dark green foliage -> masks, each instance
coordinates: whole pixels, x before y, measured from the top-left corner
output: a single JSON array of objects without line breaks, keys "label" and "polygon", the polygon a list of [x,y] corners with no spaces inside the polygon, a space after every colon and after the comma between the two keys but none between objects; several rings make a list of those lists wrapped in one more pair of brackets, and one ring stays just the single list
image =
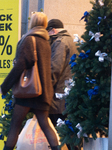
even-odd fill
[{"label": "dark green foliage", "polygon": [[[79,53],[74,61],[74,62],[78,63],[72,67],[73,79],[75,82],[75,84],[71,89],[68,96],[66,98],[66,110],[62,113],[64,114],[68,114],[67,118],[65,119],[70,121],[74,130],[74,132],[72,132],[66,124],[66,123],[60,127],[58,125],[57,129],[59,133],[61,140],[62,144],[67,143],[71,145],[72,148],[75,145],[81,146],[84,138],[87,142],[88,140],[89,139],[82,134],[86,133],[89,138],[90,134],[95,140],[97,138],[97,134],[98,132],[101,138],[104,134],[104,136],[108,136],[109,109],[110,96],[111,70],[111,62],[107,59],[103,59],[105,60],[101,63],[96,55],[95,57],[95,54],[99,49],[103,54],[104,52],[109,55],[107,56],[112,58],[112,0],[103,0],[104,5],[103,6],[99,5],[99,4],[98,0],[94,1],[96,2],[90,2],[93,6],[92,10],[88,13],[90,14],[87,19],[88,19],[85,26],[86,31],[84,33],[81,37],[82,38],[84,42],[83,44],[79,43],[78,44],[77,43],[78,47],[77,49]],[[99,32],[101,33],[100,40],[95,42],[95,38],[91,39],[92,36],[89,35],[89,31],[92,31],[95,35],[95,33]],[[84,58],[79,57],[79,55],[82,51],[85,55],[88,50],[90,50],[88,57]],[[78,138],[77,134],[80,130],[76,128],[76,126],[79,122],[82,128],[82,132],[80,132],[80,138]],[[91,90],[95,90],[93,89],[98,88],[98,92],[96,94],[89,96],[88,93]],[[99,26],[98,23],[99,21],[98,17],[103,17],[100,21]],[[92,79],[95,79],[96,82],[92,83]],[[88,82],[86,82],[86,78],[88,78]]]}]

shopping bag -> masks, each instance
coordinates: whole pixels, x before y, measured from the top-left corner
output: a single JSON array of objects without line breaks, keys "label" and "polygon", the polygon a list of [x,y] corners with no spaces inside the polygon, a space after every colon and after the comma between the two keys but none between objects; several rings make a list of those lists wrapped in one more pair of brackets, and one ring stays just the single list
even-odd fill
[{"label": "shopping bag", "polygon": [[[47,140],[43,132],[40,127],[36,118],[35,115],[34,115],[32,119],[28,119],[28,120],[25,125],[20,134],[19,135],[18,140],[16,146],[17,147],[16,150],[50,150],[48,141]],[[59,137],[56,130],[53,125],[49,117],[48,119],[49,123],[51,127],[52,127],[56,134],[59,141]]]}]

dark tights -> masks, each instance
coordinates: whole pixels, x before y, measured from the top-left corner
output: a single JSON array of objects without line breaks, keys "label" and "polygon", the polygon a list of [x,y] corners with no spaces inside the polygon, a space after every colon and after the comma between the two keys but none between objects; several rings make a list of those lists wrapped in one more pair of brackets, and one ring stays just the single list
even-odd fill
[{"label": "dark tights", "polygon": [[[19,105],[15,105],[14,112],[13,112],[11,124],[10,129],[6,143],[6,146],[9,147],[14,147],[16,144],[20,130],[21,126],[23,121],[30,109],[29,107],[24,107]],[[48,122],[48,118],[49,112],[47,111],[38,110],[34,110],[34,112],[38,120],[39,124],[45,135],[51,147],[57,146],[58,145],[58,141],[55,133],[51,127],[50,126]]]}]

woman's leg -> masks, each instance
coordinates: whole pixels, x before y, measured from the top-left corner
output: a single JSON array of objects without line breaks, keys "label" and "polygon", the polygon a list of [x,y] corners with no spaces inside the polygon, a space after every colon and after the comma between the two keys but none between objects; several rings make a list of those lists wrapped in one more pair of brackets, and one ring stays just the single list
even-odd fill
[{"label": "woman's leg", "polygon": [[24,107],[19,105],[15,105],[14,110],[12,117],[10,128],[8,136],[6,143],[6,147],[5,145],[4,150],[8,150],[8,148],[12,148],[12,150],[13,150],[13,148],[15,145],[17,141],[21,126],[24,119],[28,112],[29,112],[30,108],[28,107]]},{"label": "woman's leg", "polygon": [[[51,147],[57,147],[58,145],[58,140],[56,135],[54,131],[49,124],[48,119],[49,112],[47,111],[39,110],[35,110],[34,112],[38,120],[39,124],[45,135]],[[55,149],[58,150],[58,149],[59,148]]]}]

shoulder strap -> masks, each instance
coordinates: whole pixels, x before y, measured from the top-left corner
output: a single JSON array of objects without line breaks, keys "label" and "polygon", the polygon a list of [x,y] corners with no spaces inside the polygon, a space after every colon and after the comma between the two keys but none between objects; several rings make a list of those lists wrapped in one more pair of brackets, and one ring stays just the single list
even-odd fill
[{"label": "shoulder strap", "polygon": [[36,40],[34,36],[32,36],[32,39],[34,47],[34,56],[36,62],[38,60],[37,57],[36,44]]}]

